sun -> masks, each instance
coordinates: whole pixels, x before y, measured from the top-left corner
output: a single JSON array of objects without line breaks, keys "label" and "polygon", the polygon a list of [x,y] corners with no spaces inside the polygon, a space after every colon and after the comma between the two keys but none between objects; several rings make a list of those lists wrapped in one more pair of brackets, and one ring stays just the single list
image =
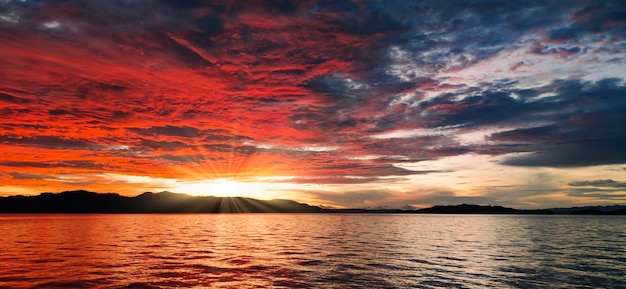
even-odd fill
[{"label": "sun", "polygon": [[218,178],[209,180],[186,182],[182,182],[172,190],[176,192],[192,195],[201,195],[223,197],[249,197],[253,198],[266,199],[272,196],[265,191],[271,187],[271,184],[258,182],[249,182],[237,181],[233,179]]}]

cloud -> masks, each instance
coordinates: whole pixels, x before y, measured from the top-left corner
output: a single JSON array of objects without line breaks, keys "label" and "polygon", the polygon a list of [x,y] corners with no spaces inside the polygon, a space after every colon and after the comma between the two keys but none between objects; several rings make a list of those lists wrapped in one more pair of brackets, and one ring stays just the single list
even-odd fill
[{"label": "cloud", "polygon": [[54,178],[49,175],[45,174],[30,173],[16,172],[6,172],[7,175],[16,180],[44,180]]},{"label": "cloud", "polygon": [[621,164],[626,162],[626,152],[624,149],[626,142],[622,139],[597,139],[595,140],[584,140],[558,145],[551,145],[542,151],[508,158],[501,164],[516,166],[524,166],[563,167],[573,167],[590,166],[610,164]]},{"label": "cloud", "polygon": [[572,197],[579,198],[591,198],[601,200],[618,201],[622,201],[626,200],[626,192],[622,189],[613,189],[591,188],[574,188],[567,191],[567,195]]},{"label": "cloud", "polygon": [[199,154],[193,155],[179,155],[165,154],[161,154],[154,157],[154,158],[158,160],[166,160],[177,163],[182,163],[180,164],[186,165],[192,163],[202,163],[203,161],[210,160],[214,160],[204,155]]},{"label": "cloud", "polygon": [[73,139],[66,138],[57,136],[49,136],[41,135],[43,136],[26,137],[14,135],[2,135],[0,138],[0,143],[10,144],[25,145],[30,145],[48,148],[69,149],[87,149],[94,146],[94,144],[88,141]]},{"label": "cloud", "polygon": [[396,178],[384,177],[384,178],[372,176],[373,177],[361,176],[332,176],[328,176],[316,177],[304,177],[292,178],[290,181],[294,183],[309,184],[340,184],[344,185],[353,184],[360,184],[375,183],[379,184],[388,183],[392,183],[398,181],[403,180],[403,178],[395,177]]},{"label": "cloud", "polygon": [[167,151],[174,151],[179,150],[183,148],[188,147],[188,145],[182,142],[176,141],[154,141],[146,139],[141,139],[140,145],[144,147],[147,147],[154,150],[159,150],[159,149]]},{"label": "cloud", "polygon": [[177,127],[179,126],[173,126],[167,125],[165,126],[154,126],[146,129],[136,128],[128,128],[128,130],[138,133],[142,135],[159,136],[159,135],[166,136],[184,137],[189,138],[194,138],[199,136],[200,132],[197,128],[185,126]]},{"label": "cloud", "polygon": [[[532,153],[509,158],[502,164],[520,166],[541,166],[564,167],[586,166],[622,163],[626,161],[626,151],[622,148],[626,141],[626,132],[620,123],[625,120],[626,103],[619,95],[626,92],[626,88],[619,80],[605,79],[594,83],[573,80],[565,81],[556,81],[546,86],[534,88],[530,98],[514,98],[515,91],[501,92],[496,96],[488,93],[469,96],[462,100],[453,102],[443,102],[452,108],[440,109],[435,112],[439,121],[436,126],[454,126],[483,127],[489,125],[523,126],[524,127],[492,134],[485,140],[509,146],[509,152],[521,151],[519,145]],[[433,104],[426,104],[425,106],[436,106],[444,100],[433,100]],[[545,97],[537,97],[547,93],[553,95]],[[484,146],[488,150],[497,148]],[[507,148],[499,145],[498,149],[506,149]],[[542,123],[547,125],[535,126]]]},{"label": "cloud", "polygon": [[30,100],[26,99],[19,98],[9,94],[1,93],[0,94],[0,101],[2,101],[10,103],[27,104],[30,103]]},{"label": "cloud", "polygon": [[569,186],[580,187],[605,187],[622,188],[626,188],[626,182],[621,182],[615,181],[611,179],[606,179],[604,180],[584,181],[572,182],[568,183]]},{"label": "cloud", "polygon": [[239,146],[227,144],[208,144],[203,146],[206,149],[212,152],[223,152],[235,154],[245,155],[249,155],[253,154],[259,150],[257,147],[253,146],[247,146],[245,145]]},{"label": "cloud", "polygon": [[44,168],[74,168],[97,169],[105,169],[104,165],[95,162],[89,161],[65,161],[43,162],[19,161],[0,161],[0,166],[20,168],[21,167]]},{"label": "cloud", "polygon": [[492,141],[519,142],[535,142],[543,140],[547,140],[553,138],[555,135],[560,133],[559,127],[555,125],[547,125],[545,126],[536,127],[528,128],[523,128],[502,132],[492,134],[487,138]]}]

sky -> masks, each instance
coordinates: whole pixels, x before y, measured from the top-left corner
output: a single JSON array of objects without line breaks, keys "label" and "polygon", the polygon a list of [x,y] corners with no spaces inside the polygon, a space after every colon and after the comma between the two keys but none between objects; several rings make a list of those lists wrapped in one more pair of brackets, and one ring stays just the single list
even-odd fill
[{"label": "sky", "polygon": [[82,189],[133,196],[148,191],[169,191],[194,195],[239,196],[267,199],[290,199],[315,205],[362,208],[413,208],[442,204],[487,204],[523,208],[626,204],[626,5],[624,1],[275,1],[184,1],[168,0],[64,1],[0,0],[0,195],[26,195]]}]

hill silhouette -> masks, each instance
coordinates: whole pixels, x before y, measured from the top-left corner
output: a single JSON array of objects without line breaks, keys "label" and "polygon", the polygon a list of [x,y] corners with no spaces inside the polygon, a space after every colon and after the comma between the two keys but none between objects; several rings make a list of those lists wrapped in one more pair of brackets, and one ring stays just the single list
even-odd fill
[{"label": "hill silhouette", "polygon": [[466,214],[531,214],[553,214],[553,212],[546,210],[521,210],[499,206],[495,206],[487,205],[486,206],[466,204],[460,205],[439,205],[419,210],[422,213],[429,213],[452,214],[457,214],[461,213]]},{"label": "hill silhouette", "polygon": [[112,193],[102,194],[81,190],[79,191],[67,191],[56,194],[48,193],[43,193],[37,196],[12,196],[0,198],[0,212],[5,213],[309,213],[324,212],[321,208],[286,200],[259,200],[250,198],[234,197],[192,196],[168,192],[154,193],[149,192],[133,197],[127,197]]},{"label": "hill silhouette", "polygon": [[133,197],[128,197],[113,193],[96,193],[83,190],[77,191],[67,191],[59,193],[42,193],[36,196],[16,196],[0,197],[0,213],[390,213],[413,214],[557,214],[622,215],[626,214],[626,206],[594,206],[571,208],[562,208],[531,210],[521,210],[499,206],[466,204],[458,205],[439,205],[428,208],[412,210],[394,209],[337,209],[323,208],[308,205],[289,200],[264,200],[242,197],[193,196],[168,192],[153,193],[149,192]]}]

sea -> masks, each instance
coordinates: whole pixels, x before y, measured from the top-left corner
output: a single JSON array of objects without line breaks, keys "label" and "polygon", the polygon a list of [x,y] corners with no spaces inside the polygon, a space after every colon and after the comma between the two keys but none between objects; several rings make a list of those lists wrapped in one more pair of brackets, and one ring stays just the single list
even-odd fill
[{"label": "sea", "polygon": [[621,216],[380,214],[68,214],[34,215],[0,214],[0,288],[626,288],[626,216]]}]

